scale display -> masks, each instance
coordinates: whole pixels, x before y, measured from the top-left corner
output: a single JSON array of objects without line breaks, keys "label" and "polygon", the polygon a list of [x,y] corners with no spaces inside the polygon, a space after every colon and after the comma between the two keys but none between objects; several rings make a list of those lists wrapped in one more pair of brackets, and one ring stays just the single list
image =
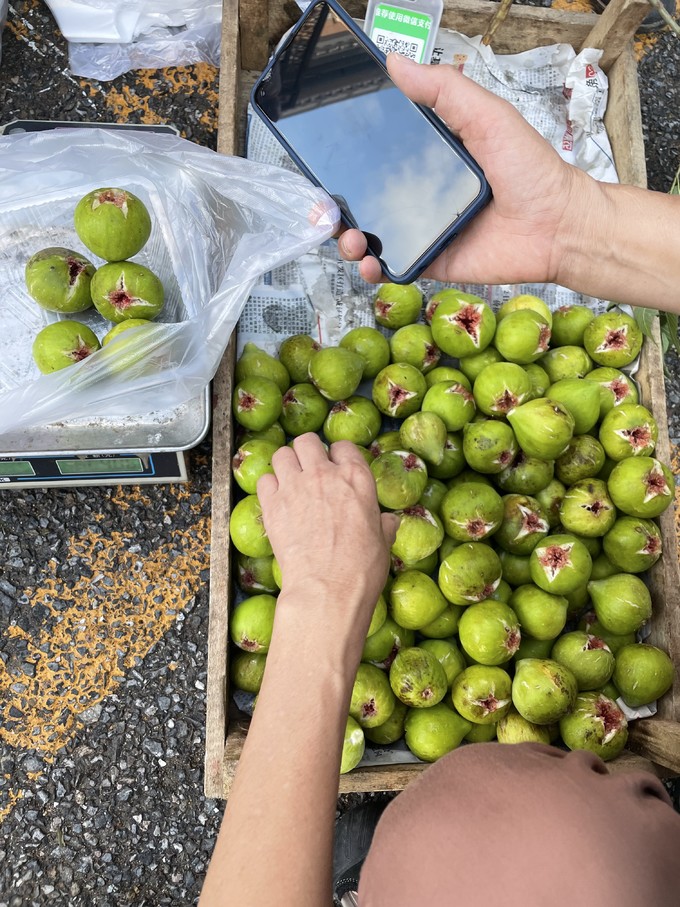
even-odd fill
[{"label": "scale display", "polygon": [[94,485],[143,484],[170,482],[183,482],[187,480],[187,473],[183,455],[179,452],[160,452],[151,454],[129,455],[114,454],[110,455],[32,456],[9,458],[0,458],[0,489],[31,485],[45,487]]}]

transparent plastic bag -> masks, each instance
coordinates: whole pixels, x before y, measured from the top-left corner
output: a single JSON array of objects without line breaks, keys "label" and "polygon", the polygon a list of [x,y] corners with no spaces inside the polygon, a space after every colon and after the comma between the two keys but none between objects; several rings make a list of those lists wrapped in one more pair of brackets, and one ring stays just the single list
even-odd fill
[{"label": "transparent plastic bag", "polygon": [[[199,395],[214,375],[249,292],[262,274],[301,255],[331,237],[339,217],[335,202],[301,176],[277,168],[219,154],[170,135],[100,130],[61,129],[0,138],[0,435],[10,430],[87,416],[118,417],[168,410]],[[32,360],[31,347],[37,331],[60,316],[43,310],[29,298],[24,281],[25,262],[36,250],[59,245],[82,252],[98,266],[102,263],[83,246],[73,228],[73,211],[81,196],[101,186],[124,187],[139,196],[149,208],[153,224],[150,240],[134,259],[151,268],[164,282],[166,306],[151,327],[123,334],[88,359],[49,375],[40,375]],[[64,316],[88,324],[101,339],[111,326],[93,308],[80,314]]]},{"label": "transparent plastic bag", "polygon": [[219,66],[222,6],[218,0],[194,1],[193,6],[184,6],[177,0],[158,0],[152,4],[149,0],[47,0],[63,34],[69,43],[69,67],[74,74],[107,82],[132,69],[153,69],[204,62]]}]

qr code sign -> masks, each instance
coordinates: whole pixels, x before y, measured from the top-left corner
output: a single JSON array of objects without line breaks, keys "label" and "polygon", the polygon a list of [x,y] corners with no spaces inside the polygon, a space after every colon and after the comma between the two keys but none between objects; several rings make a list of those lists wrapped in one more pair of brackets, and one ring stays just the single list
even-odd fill
[{"label": "qr code sign", "polygon": [[372,36],[374,42],[380,51],[386,55],[392,52],[396,52],[413,60],[419,62],[422,54],[423,46],[423,42],[406,37],[398,36],[390,33],[378,32]]}]

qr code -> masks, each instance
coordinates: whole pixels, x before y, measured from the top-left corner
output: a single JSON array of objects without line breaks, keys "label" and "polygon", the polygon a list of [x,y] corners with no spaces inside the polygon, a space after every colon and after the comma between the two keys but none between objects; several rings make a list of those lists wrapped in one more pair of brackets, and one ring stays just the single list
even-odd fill
[{"label": "qr code", "polygon": [[416,62],[419,61],[420,45],[407,39],[402,39],[382,34],[378,34],[374,39],[376,44],[381,51],[386,55],[391,52],[395,52],[408,57]]}]

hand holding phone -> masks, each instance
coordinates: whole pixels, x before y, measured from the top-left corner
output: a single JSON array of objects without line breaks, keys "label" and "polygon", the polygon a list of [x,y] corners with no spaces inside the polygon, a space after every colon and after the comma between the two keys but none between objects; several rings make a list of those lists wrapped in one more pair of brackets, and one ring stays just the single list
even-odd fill
[{"label": "hand holding phone", "polygon": [[411,102],[390,80],[383,57],[334,0],[319,0],[311,5],[278,50],[252,91],[252,105],[306,175],[337,200],[346,226],[359,228],[367,237],[368,251],[376,258],[385,276],[395,283],[411,283],[486,205],[492,195],[483,173],[467,151],[432,111]]}]

